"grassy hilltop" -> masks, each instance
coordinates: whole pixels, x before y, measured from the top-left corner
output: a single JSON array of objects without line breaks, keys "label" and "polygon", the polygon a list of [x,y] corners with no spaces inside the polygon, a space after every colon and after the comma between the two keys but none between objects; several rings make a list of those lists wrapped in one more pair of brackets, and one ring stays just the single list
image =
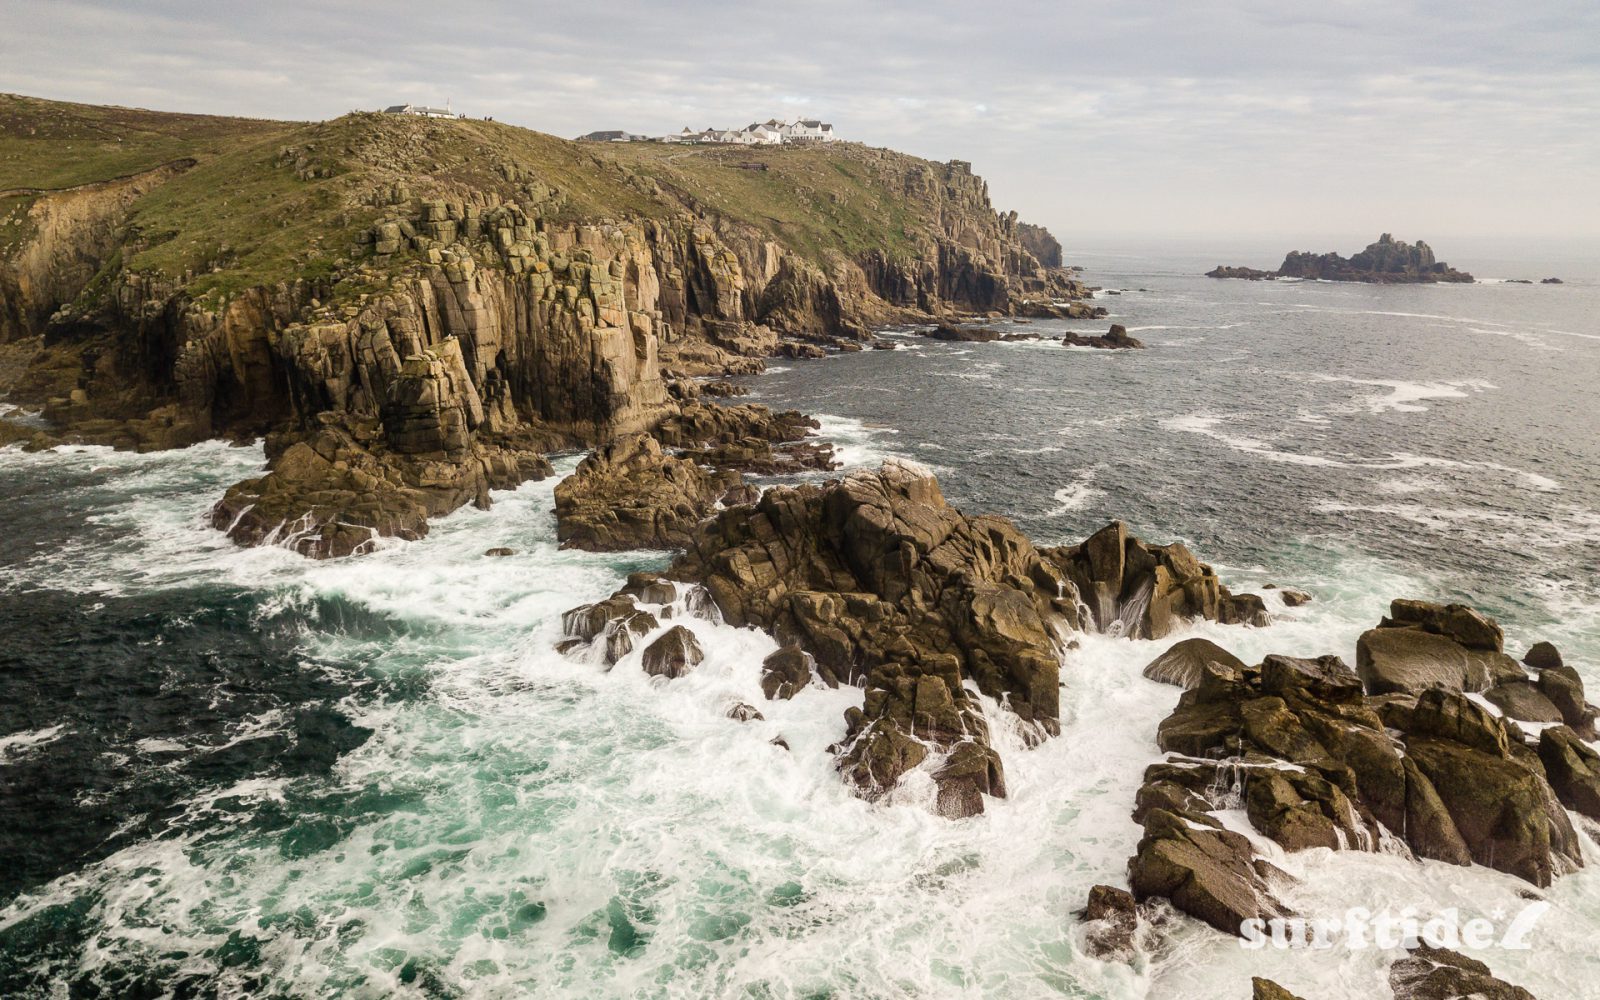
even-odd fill
[{"label": "grassy hilltop", "polygon": [[552,221],[611,218],[665,218],[687,211],[750,225],[826,269],[836,257],[873,252],[902,257],[937,234],[939,212],[919,212],[919,196],[935,191],[942,165],[858,145],[743,147],[578,143],[500,122],[355,113],[322,123],[290,123],[85,106],[0,94],[0,258],[17,251],[30,236],[28,209],[40,193],[112,180],[177,161],[194,159],[195,165],[136,200],[128,214],[124,251],[116,265],[175,283],[197,297],[295,278],[328,276],[360,257],[356,239],[398,196],[431,198],[469,189],[525,201],[530,185],[553,192]]}]

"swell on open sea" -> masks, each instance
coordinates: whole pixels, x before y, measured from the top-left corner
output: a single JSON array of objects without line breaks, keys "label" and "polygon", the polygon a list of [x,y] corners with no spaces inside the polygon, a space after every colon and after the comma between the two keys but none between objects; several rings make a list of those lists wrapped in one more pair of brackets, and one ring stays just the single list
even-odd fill
[{"label": "swell on open sea", "polygon": [[[748,383],[752,401],[815,412],[850,466],[903,455],[933,467],[953,504],[1012,517],[1041,545],[1078,540],[1117,517],[1150,541],[1184,540],[1237,591],[1277,584],[1309,590],[1315,602],[1290,610],[1268,589],[1271,628],[1198,625],[1157,642],[1084,635],[1063,663],[1063,734],[1030,751],[997,705],[987,705],[1011,794],[980,817],[950,822],[930,812],[930,784],[911,780],[891,801],[868,805],[846,790],[827,753],[859,691],[806,689],[790,702],[762,699],[757,664],[775,645],[765,634],[681,616],[708,654],[696,672],[669,683],[643,674],[635,651],[614,669],[554,653],[562,610],[608,595],[629,571],[665,566],[666,555],[563,552],[555,546],[551,480],[497,495],[492,511],[465,509],[438,521],[426,541],[386,543],[372,556],[316,564],[279,549],[238,550],[203,520],[224,487],[261,469],[261,450],[213,444],[143,456],[92,448],[0,452],[0,922],[0,997],[578,996],[1247,998],[1255,974],[1313,998],[1383,997],[1391,951],[1243,951],[1236,940],[1174,917],[1159,947],[1122,966],[1086,957],[1074,915],[1095,882],[1121,884],[1140,832],[1128,813],[1177,689],[1143,679],[1141,668],[1178,639],[1204,634],[1251,663],[1270,653],[1345,656],[1396,596],[1468,602],[1499,618],[1512,653],[1549,638],[1600,691],[1600,275],[1570,261],[1449,259],[1484,278],[1566,277],[1566,285],[1374,286],[1216,281],[1195,276],[1218,262],[1270,266],[1274,260],[1169,248],[1072,253],[1113,314],[1109,321],[1016,324],[1016,332],[1096,332],[1121,321],[1149,350],[1107,352],[1040,343],[949,344],[889,330],[902,349],[781,362]],[[1301,879],[1284,900],[1302,915],[1339,914],[1354,906],[1482,915],[1520,911],[1531,886],[1504,874],[1378,854],[1315,850],[1273,859]],[[1600,996],[1600,845],[1580,822],[1588,869],[1539,893],[1553,905],[1521,950],[1478,953],[1497,974],[1545,999]],[[735,701],[759,705],[766,719],[744,725],[725,716]]]}]

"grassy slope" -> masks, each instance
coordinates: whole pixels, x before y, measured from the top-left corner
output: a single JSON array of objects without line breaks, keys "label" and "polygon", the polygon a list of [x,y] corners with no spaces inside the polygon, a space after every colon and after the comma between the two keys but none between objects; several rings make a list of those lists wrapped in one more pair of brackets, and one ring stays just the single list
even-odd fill
[{"label": "grassy slope", "polygon": [[[400,184],[413,198],[446,195],[469,187],[523,199],[527,182],[559,191],[557,218],[665,217],[681,212],[686,204],[751,225],[822,265],[836,252],[854,255],[874,248],[896,256],[911,251],[937,222],[905,199],[905,176],[924,161],[856,146],[735,148],[634,144],[580,144],[502,123],[356,114],[318,124],[291,124],[93,107],[0,95],[0,187],[59,187],[116,177],[189,156],[199,164],[141,199],[134,207],[126,266],[186,282],[196,296],[342,270],[360,255],[354,238],[386,212],[384,191]],[[742,169],[757,162],[767,170]]]}]

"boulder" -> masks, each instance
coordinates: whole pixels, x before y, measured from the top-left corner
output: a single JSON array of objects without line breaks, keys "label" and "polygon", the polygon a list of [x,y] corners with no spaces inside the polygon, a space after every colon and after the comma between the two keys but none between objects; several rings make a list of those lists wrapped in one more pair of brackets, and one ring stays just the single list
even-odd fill
[{"label": "boulder", "polygon": [[705,655],[694,635],[684,626],[677,624],[646,646],[641,664],[646,674],[672,679],[684,676],[702,661]]},{"label": "boulder", "polygon": [[1085,949],[1091,956],[1104,961],[1130,962],[1135,954],[1134,939],[1138,926],[1137,904],[1132,894],[1125,890],[1105,885],[1095,885],[1091,889],[1081,920],[1086,925],[1084,935]]},{"label": "boulder", "polygon": [[1529,667],[1538,670],[1563,666],[1563,659],[1557,647],[1546,641],[1541,641],[1534,644],[1524,656],[1522,662]]},{"label": "boulder", "polygon": [[770,700],[791,698],[810,682],[812,674],[811,657],[797,645],[786,645],[768,656],[762,661],[761,684],[765,696]]},{"label": "boulder", "polygon": [[1273,654],[1265,657],[1260,667],[1260,689],[1266,694],[1287,695],[1293,692],[1302,692],[1321,703],[1340,703],[1361,702],[1363,698],[1363,686],[1360,678],[1340,657],[1328,655],[1313,659],[1297,658]]},{"label": "boulder", "polygon": [[1271,624],[1271,617],[1262,598],[1254,594],[1225,594],[1219,605],[1218,620],[1223,624],[1247,625],[1257,627],[1264,627]]},{"label": "boulder", "polygon": [[1544,888],[1556,878],[1583,866],[1577,838],[1567,815],[1544,778],[1516,760],[1499,758],[1450,740],[1407,737],[1406,752],[1433,785],[1475,862],[1519,877]]},{"label": "boulder", "polygon": [[1301,590],[1290,588],[1281,588],[1278,594],[1286,607],[1298,607],[1310,603],[1313,599],[1311,595]]},{"label": "boulder", "polygon": [[1255,868],[1248,839],[1239,834],[1214,828],[1197,828],[1180,816],[1156,808],[1145,817],[1145,832],[1128,870],[1134,899],[1167,898],[1181,911],[1195,917],[1228,934],[1239,934],[1244,921],[1284,916],[1288,913],[1272,894],[1271,888]]},{"label": "boulder", "polygon": [[1083,627],[1134,638],[1162,638],[1192,619],[1223,620],[1225,602],[1231,597],[1210,566],[1201,563],[1181,542],[1157,547],[1130,535],[1121,522],[1113,522],[1080,544],[1043,550],[1047,558],[1071,582],[1079,600],[1088,610]]},{"label": "boulder", "polygon": [[484,554],[487,557],[509,557],[515,555],[515,550],[507,547],[493,547],[486,550]]},{"label": "boulder", "polygon": [[1458,604],[1442,605],[1413,599],[1397,599],[1391,603],[1390,626],[1415,627],[1434,634],[1446,636],[1466,648],[1503,653],[1503,631],[1494,620],[1469,606]]},{"label": "boulder", "polygon": [[1275,982],[1259,977],[1252,977],[1252,1000],[1303,1000]]},{"label": "boulder", "polygon": [[730,707],[726,714],[728,718],[741,722],[764,721],[764,715],[753,706],[741,702]]},{"label": "boulder", "polygon": [[1208,639],[1197,637],[1179,641],[1146,666],[1142,675],[1149,679],[1190,689],[1198,686],[1206,663],[1211,662],[1220,663],[1241,671],[1245,668],[1245,664],[1232,654]]},{"label": "boulder", "polygon": [[1592,819],[1600,820],[1600,756],[1568,726],[1554,726],[1540,733],[1538,753],[1549,783],[1564,806]]},{"label": "boulder", "polygon": [[1382,627],[1365,632],[1359,639],[1357,649],[1357,670],[1369,694],[1397,692],[1418,693],[1430,687],[1442,687],[1456,691],[1480,692],[1498,683],[1524,677],[1522,670],[1511,658],[1494,651],[1467,648],[1448,636],[1416,628]]},{"label": "boulder", "polygon": [[1388,978],[1395,1000],[1521,1000],[1536,1000],[1531,993],[1494,977],[1486,964],[1448,949],[1438,949],[1422,944],[1391,965]]},{"label": "boulder", "polygon": [[1563,713],[1531,681],[1521,680],[1501,683],[1484,692],[1484,697],[1510,718],[1533,723],[1559,723],[1563,721]]},{"label": "boulder", "polygon": [[1568,665],[1546,667],[1538,673],[1537,688],[1558,710],[1563,721],[1585,739],[1595,739],[1596,709],[1587,703],[1583,682],[1575,669]]},{"label": "boulder", "polygon": [[605,634],[605,662],[609,665],[614,665],[630,653],[635,646],[637,640],[642,638],[659,627],[659,622],[655,616],[642,610],[633,610],[609,622]]}]

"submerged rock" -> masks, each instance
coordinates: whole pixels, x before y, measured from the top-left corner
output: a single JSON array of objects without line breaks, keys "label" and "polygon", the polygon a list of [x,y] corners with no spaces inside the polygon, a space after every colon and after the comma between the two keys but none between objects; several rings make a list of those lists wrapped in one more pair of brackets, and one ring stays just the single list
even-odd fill
[{"label": "submerged rock", "polygon": [[1493,976],[1487,965],[1477,960],[1446,949],[1439,949],[1422,944],[1391,965],[1388,978],[1395,1000],[1536,1000],[1532,994]]},{"label": "submerged rock", "polygon": [[1135,955],[1134,941],[1138,926],[1137,904],[1132,894],[1125,890],[1105,885],[1097,885],[1091,888],[1086,908],[1081,915],[1082,922],[1086,924],[1084,939],[1086,951],[1093,957],[1106,961],[1129,962]]}]

